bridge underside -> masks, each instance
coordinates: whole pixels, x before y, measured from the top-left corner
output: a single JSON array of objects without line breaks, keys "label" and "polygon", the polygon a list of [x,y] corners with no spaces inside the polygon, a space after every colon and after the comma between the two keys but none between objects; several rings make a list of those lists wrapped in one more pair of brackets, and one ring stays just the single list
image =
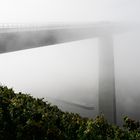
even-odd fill
[{"label": "bridge underside", "polygon": [[92,24],[82,25],[62,26],[52,26],[28,28],[0,28],[0,52],[3,53],[8,52],[21,50],[39,47],[68,42],[85,39],[103,36],[104,35],[111,34],[111,35],[115,33],[115,34],[121,31],[120,27],[116,29],[112,24],[101,23],[99,24]]}]

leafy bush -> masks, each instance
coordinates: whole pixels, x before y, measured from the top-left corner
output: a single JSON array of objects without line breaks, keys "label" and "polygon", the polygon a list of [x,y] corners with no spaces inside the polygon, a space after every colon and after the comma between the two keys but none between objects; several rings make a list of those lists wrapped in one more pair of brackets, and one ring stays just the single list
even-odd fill
[{"label": "leafy bush", "polygon": [[140,140],[140,124],[138,121],[132,120],[127,117],[124,118],[124,124],[123,129],[113,124],[109,124],[103,115],[98,116],[94,119],[83,118],[77,114],[65,112],[61,111],[57,106],[53,106],[43,99],[34,98],[27,94],[18,93],[14,93],[13,89],[9,89],[3,86],[0,86],[0,140],[12,140],[10,139],[17,140]]}]

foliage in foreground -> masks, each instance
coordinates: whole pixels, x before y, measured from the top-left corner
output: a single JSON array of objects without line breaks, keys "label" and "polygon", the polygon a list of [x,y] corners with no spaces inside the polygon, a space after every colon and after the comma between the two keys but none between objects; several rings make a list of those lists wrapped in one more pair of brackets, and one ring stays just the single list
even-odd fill
[{"label": "foliage in foreground", "polygon": [[17,140],[140,140],[140,123],[134,120],[132,120],[127,117],[124,118],[124,127],[122,128],[108,123],[105,119],[103,115],[98,116],[94,119],[83,118],[78,115],[73,113],[63,112],[56,106],[53,106],[47,102],[42,99],[37,99],[27,94],[23,94],[21,93],[15,94],[13,90],[6,87],[0,86],[0,140],[12,140],[10,139]]}]

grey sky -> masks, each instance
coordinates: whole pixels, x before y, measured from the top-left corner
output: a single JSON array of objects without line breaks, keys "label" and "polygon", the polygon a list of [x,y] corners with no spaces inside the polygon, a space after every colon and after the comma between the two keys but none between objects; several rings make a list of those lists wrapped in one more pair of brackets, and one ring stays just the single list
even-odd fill
[{"label": "grey sky", "polygon": [[139,0],[58,0],[14,0],[10,1],[8,0],[3,0],[5,1],[1,1],[0,10],[0,15],[1,23],[15,23],[17,22],[22,23],[29,22],[43,23],[54,22],[83,22],[104,21],[109,21],[120,20],[124,21],[128,20],[131,21],[132,19],[137,21],[140,14],[139,10],[140,2]]}]

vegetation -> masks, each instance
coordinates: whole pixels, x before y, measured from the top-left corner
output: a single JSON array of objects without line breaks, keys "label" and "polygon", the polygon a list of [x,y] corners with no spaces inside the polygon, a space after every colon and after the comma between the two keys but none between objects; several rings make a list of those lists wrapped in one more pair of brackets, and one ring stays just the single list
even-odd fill
[{"label": "vegetation", "polygon": [[77,114],[70,113],[61,111],[57,106],[53,106],[47,102],[42,99],[34,98],[27,94],[17,93],[16,95],[13,90],[6,87],[2,86],[0,88],[0,140],[12,140],[10,139],[17,140],[140,140],[140,124],[138,121],[132,120],[127,117],[124,118],[124,124],[123,129],[113,124],[109,124],[106,120],[103,115],[98,116],[94,119],[83,118]]}]

